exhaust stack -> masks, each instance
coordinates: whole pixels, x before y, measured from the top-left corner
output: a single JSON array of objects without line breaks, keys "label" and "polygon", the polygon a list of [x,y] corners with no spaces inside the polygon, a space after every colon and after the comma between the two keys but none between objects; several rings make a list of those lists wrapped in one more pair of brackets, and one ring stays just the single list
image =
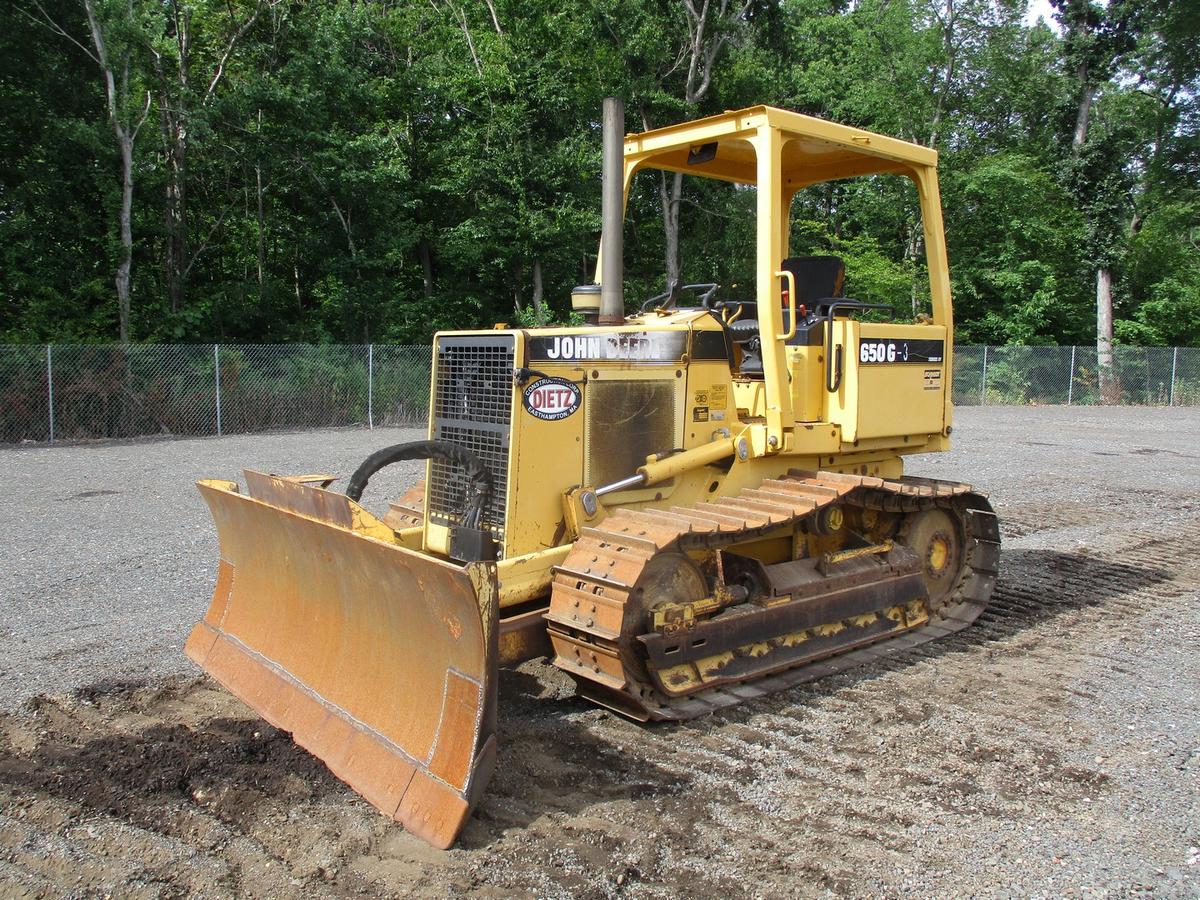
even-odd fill
[{"label": "exhaust stack", "polygon": [[623,217],[624,209],[623,158],[624,112],[623,100],[607,96],[603,102],[602,211],[600,325],[619,325],[624,323],[623,276]]}]

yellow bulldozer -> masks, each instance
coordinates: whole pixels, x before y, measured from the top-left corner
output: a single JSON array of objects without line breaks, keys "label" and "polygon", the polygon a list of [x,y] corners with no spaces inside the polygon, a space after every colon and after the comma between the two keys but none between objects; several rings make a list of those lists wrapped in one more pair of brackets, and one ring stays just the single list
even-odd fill
[{"label": "yellow bulldozer", "polygon": [[[245,492],[230,480],[199,482],[218,529],[221,555],[212,605],[187,642],[187,655],[270,722],[284,730],[381,811],[439,848],[454,843],[491,776],[496,757],[498,667],[545,655],[573,678],[582,696],[635,720],[687,720],[964,629],[988,603],[998,568],[1000,532],[989,503],[966,485],[903,475],[905,455],[947,450],[951,433],[952,307],[934,150],[772,107],[758,106],[638,134],[624,134],[621,102],[607,99],[604,106],[602,236],[596,283],[574,290],[581,326],[438,333],[434,340],[428,440],[381,449],[366,460],[340,492],[331,476],[245,473]],[[629,316],[623,294],[623,215],[633,177],[645,169],[712,178],[752,190],[757,220],[752,297],[739,300],[716,284],[673,285]],[[910,179],[920,202],[931,314],[900,323],[879,305],[844,296],[844,262],[833,256],[789,257],[790,208],[796,192],[828,181],[887,176]],[[374,472],[400,459],[427,459],[426,478],[379,518],[358,503]]]}]

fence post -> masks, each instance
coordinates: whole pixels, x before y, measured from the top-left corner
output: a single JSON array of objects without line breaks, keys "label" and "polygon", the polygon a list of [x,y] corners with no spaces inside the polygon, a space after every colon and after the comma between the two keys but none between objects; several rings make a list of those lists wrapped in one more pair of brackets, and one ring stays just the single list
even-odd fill
[{"label": "fence post", "polygon": [[53,375],[52,364],[52,345],[47,343],[46,350],[47,372],[48,406],[49,418],[49,442],[54,444],[55,438],[54,405]]},{"label": "fence post", "polygon": [[1146,363],[1145,368],[1146,376],[1145,381],[1146,389],[1144,405],[1152,405],[1151,394],[1152,390],[1151,381],[1152,379],[1151,374],[1150,351],[1147,347],[1145,351],[1145,357]]},{"label": "fence post", "polygon": [[221,382],[219,344],[213,344],[214,358],[215,386],[217,436],[222,436]]},{"label": "fence post", "polygon": [[368,425],[370,430],[373,430],[373,344],[368,344]]},{"label": "fence post", "polygon": [[980,394],[980,405],[986,405],[986,382],[987,372],[988,350],[988,345],[984,345],[983,361]]},{"label": "fence post", "polygon": [[1068,393],[1067,404],[1072,406],[1073,394],[1073,381],[1076,359],[1076,346],[1072,345],[1071,350]]},{"label": "fence post", "polygon": [[1175,407],[1175,370],[1176,366],[1180,365],[1180,348],[1176,347],[1175,352],[1171,354],[1171,398],[1169,406]]}]

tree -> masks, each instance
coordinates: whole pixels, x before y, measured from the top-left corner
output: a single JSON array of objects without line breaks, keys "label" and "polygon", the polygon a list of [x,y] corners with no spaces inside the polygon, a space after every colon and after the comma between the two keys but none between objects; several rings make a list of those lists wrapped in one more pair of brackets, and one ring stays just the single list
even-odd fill
[{"label": "tree", "polygon": [[1101,148],[1084,160],[1092,123],[1093,108],[1100,88],[1116,71],[1120,56],[1132,47],[1127,7],[1120,1],[1104,6],[1092,0],[1051,0],[1066,34],[1063,46],[1065,67],[1074,74],[1077,102],[1071,145],[1074,160],[1067,168],[1083,206],[1091,212],[1088,248],[1095,259],[1096,337],[1098,367],[1102,393],[1112,396],[1112,270],[1116,248],[1113,191],[1119,189],[1119,176],[1111,165],[1102,173],[1096,163],[1103,157],[1113,158]]},{"label": "tree", "polygon": [[[281,0],[254,0],[244,11],[223,3],[220,11],[186,0],[167,0],[163,7],[165,20],[161,39],[151,44],[165,160],[165,245],[164,268],[171,313],[178,313],[183,305],[186,281],[193,264],[188,227],[188,161],[190,144],[197,130],[196,115],[210,109],[239,44],[266,8],[276,8]],[[195,20],[203,24],[199,34],[205,40],[199,50],[204,72],[198,73]]]},{"label": "tree", "polygon": [[[626,98],[631,130],[765,102],[938,147],[959,340],[1077,342],[1096,335],[1096,287],[1111,284],[1114,341],[1194,341],[1200,298],[1196,243],[1200,228],[1200,156],[1195,3],[1061,0],[1065,32],[1025,23],[1016,0],[751,0],[433,1],[417,4],[267,0],[23,0],[0,13],[0,340],[97,339],[293,341],[427,340],[433,330],[562,318],[571,286],[591,278],[599,234],[599,109],[607,93]],[[754,239],[753,192],[716,182],[647,173],[633,183],[626,219],[626,284],[631,303],[662,290],[662,277],[719,282],[733,295],[750,296]],[[836,252],[848,261],[848,289],[909,315],[925,308],[922,235],[912,184],[897,176],[816,186],[796,196],[791,239],[794,252]],[[151,116],[160,140],[137,129]]]},{"label": "tree", "polygon": [[[627,82],[643,129],[697,117],[711,96],[723,52],[729,45],[748,38],[748,18],[754,0],[683,0],[683,4],[662,9],[649,4],[625,21],[622,8],[609,13],[606,24],[628,73]],[[680,237],[680,210],[684,188],[683,174],[658,173],[657,197],[662,219],[666,284],[681,282]]]},{"label": "tree", "polygon": [[91,43],[90,49],[50,16],[39,0],[31,0],[36,16],[53,31],[71,42],[97,65],[103,82],[106,114],[119,151],[121,193],[118,213],[119,251],[114,280],[118,303],[119,337],[122,343],[130,340],[133,193],[134,189],[134,150],[137,137],[151,109],[151,93],[142,86],[132,61],[140,49],[143,24],[132,0],[82,0]]}]

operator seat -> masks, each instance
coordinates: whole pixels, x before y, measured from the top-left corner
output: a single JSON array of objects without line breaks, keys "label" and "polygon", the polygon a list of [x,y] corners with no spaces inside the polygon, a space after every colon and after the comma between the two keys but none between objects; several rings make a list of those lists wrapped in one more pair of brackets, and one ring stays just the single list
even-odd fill
[{"label": "operator seat", "polygon": [[[784,259],[781,268],[792,273],[796,283],[796,298],[789,298],[783,309],[785,330],[790,320],[787,303],[796,303],[804,307],[804,316],[798,314],[796,334],[786,342],[794,346],[820,345],[823,337],[821,317],[826,313],[829,304],[820,302],[843,297],[845,268],[844,260],[836,255],[792,257]],[[739,373],[753,377],[762,377],[761,343],[759,333],[759,321],[755,318],[736,320],[728,326],[733,341],[743,351]]]}]

